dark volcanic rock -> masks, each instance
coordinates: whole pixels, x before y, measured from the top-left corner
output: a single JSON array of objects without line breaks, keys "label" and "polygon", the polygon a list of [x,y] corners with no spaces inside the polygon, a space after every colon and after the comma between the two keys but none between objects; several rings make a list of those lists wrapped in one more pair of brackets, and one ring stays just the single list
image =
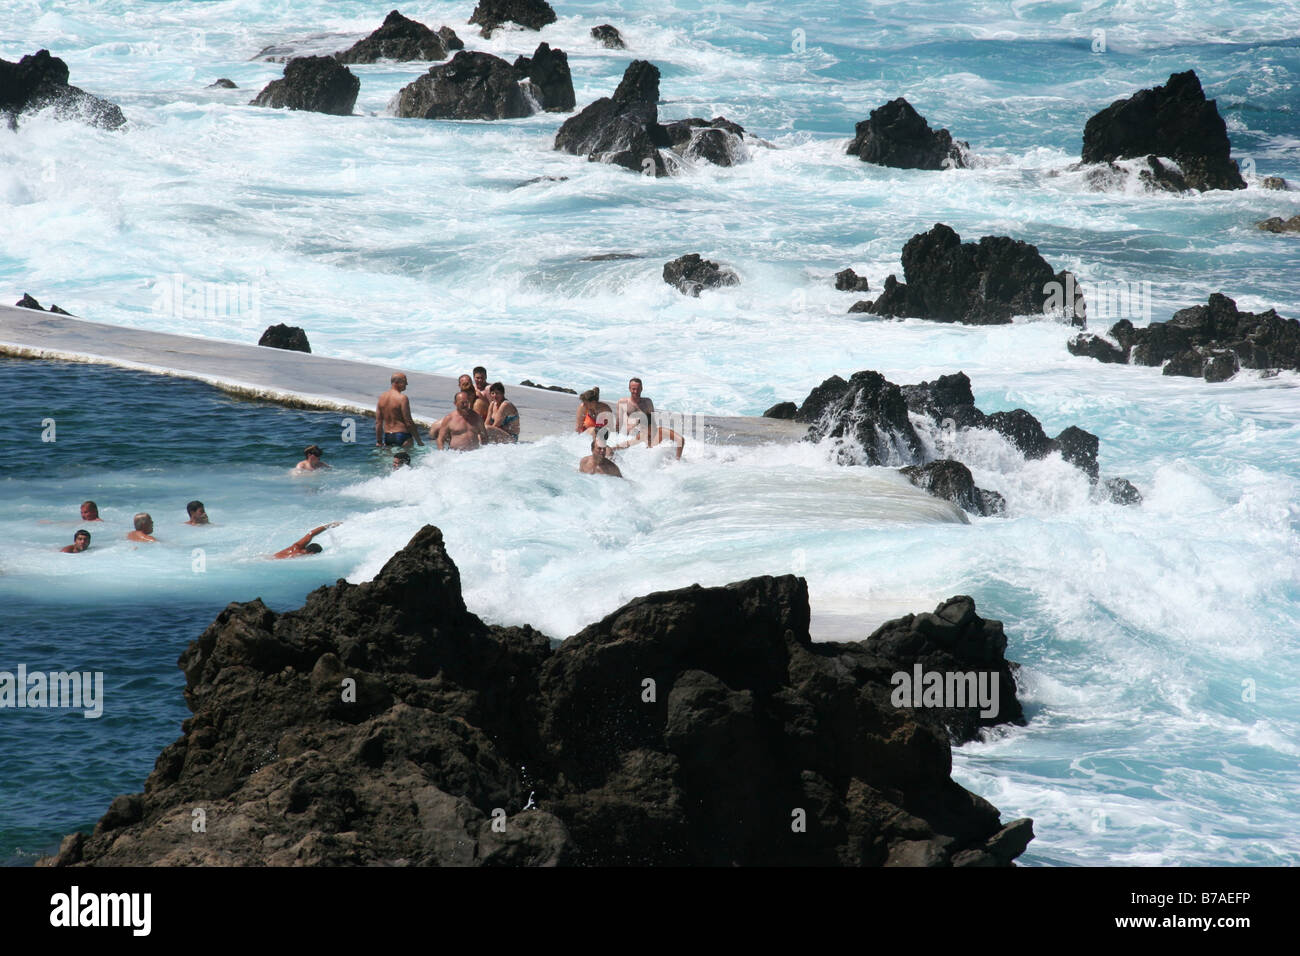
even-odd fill
[{"label": "dark volcanic rock", "polygon": [[702,289],[738,285],[740,280],[735,272],[712,261],[704,259],[698,254],[691,253],[680,257],[665,264],[663,268],[663,280],[685,294],[698,298]]},{"label": "dark volcanic rock", "polygon": [[1225,124],[1213,100],[1207,100],[1195,71],[1172,74],[1165,85],[1139,91],[1130,98],[1118,100],[1088,120],[1083,135],[1082,159],[1086,164],[1152,155],[1169,157],[1179,164],[1183,180],[1194,190],[1246,188],[1235,161],[1230,159],[1230,146]]},{"label": "dark volcanic rock", "polygon": [[517,118],[531,115],[533,111],[519,85],[519,75],[512,65],[500,58],[484,52],[462,50],[455,55],[450,62],[430,68],[426,74],[400,90],[393,102],[393,112],[400,117],[430,119],[472,119],[487,120]]},{"label": "dark volcanic rock", "polygon": [[721,166],[733,166],[745,158],[743,147],[744,128],[722,116],[707,121],[701,118],[691,118],[665,124],[664,129],[674,151],[688,158],[706,161]]},{"label": "dark volcanic rock", "polygon": [[778,403],[763,412],[762,417],[786,420],[795,420],[797,412],[797,406],[792,402],[787,401]]},{"label": "dark volcanic rock", "polygon": [[445,60],[449,55],[449,48],[440,35],[423,24],[405,17],[396,9],[388,14],[383,23],[378,29],[346,50],[335,53],[334,57],[341,63],[373,63],[380,60],[411,61],[428,60],[432,61]]},{"label": "dark volcanic rock", "polygon": [[220,78],[209,85],[208,88],[238,89],[238,86],[231,80],[227,78]]},{"label": "dark volcanic rock", "polygon": [[464,49],[464,43],[458,36],[453,29],[447,26],[442,26],[435,32],[439,37],[448,51],[454,51]]},{"label": "dark volcanic rock", "polygon": [[925,465],[910,465],[899,470],[911,483],[937,497],[952,501],[964,510],[982,516],[995,516],[1004,514],[1006,506],[1004,497],[996,492],[978,488],[969,469],[958,460],[944,459],[931,462]]},{"label": "dark volcanic rock", "polygon": [[555,386],[543,385],[526,379],[519,384],[523,386],[572,394],[577,394],[576,390],[559,386]]},{"label": "dark volcanic rock", "polygon": [[286,64],[283,77],[268,84],[249,105],[312,111],[333,115],[352,115],[361,81],[346,67],[332,57],[311,56],[292,59]]},{"label": "dark volcanic rock", "polygon": [[590,160],[615,164],[635,171],[666,176],[667,169],[658,149],[671,145],[667,133],[658,122],[659,70],[653,64],[639,60],[629,65],[613,96],[600,98],[564,122],[557,132],[554,149],[585,156]]},{"label": "dark volcanic rock", "polygon": [[481,35],[487,37],[503,23],[512,22],[529,29],[539,30],[544,26],[556,21],[557,17],[552,7],[544,0],[479,0],[468,22],[482,26]]},{"label": "dark volcanic rock", "polygon": [[796,415],[796,420],[811,423],[806,440],[835,439],[836,459],[845,464],[890,465],[910,464],[921,460],[922,444],[908,416],[908,409],[900,388],[875,371],[859,371],[846,382],[837,376],[827,380],[809,394]]},{"label": "dark volcanic rock", "polygon": [[1275,233],[1300,233],[1300,213],[1285,220],[1280,217],[1274,217],[1255,223],[1258,229]]},{"label": "dark volcanic rock", "polygon": [[1104,481],[1103,485],[1110,500],[1117,504],[1126,505],[1140,504],[1143,500],[1140,492],[1127,480],[1123,478],[1111,478]]},{"label": "dark volcanic rock", "polygon": [[[835,288],[839,291],[869,291],[869,284],[867,278],[858,276],[853,269],[847,268],[835,274]],[[856,305],[850,311],[856,311]]]},{"label": "dark volcanic rock", "polygon": [[1279,317],[1274,309],[1258,314],[1238,310],[1235,301],[1219,293],[1210,295],[1207,304],[1179,310],[1166,322],[1153,322],[1144,328],[1135,328],[1127,319],[1116,322],[1109,335],[1120,343],[1119,359],[1089,336],[1083,336],[1068,345],[1073,354],[1091,354],[1105,361],[1100,353],[1112,355],[1111,361],[1123,361],[1125,355],[1134,364],[1152,366],[1165,364],[1164,375],[1204,376],[1211,381],[1225,381],[1242,368],[1300,370],[1300,321]]},{"label": "dark volcanic rock", "polygon": [[1101,337],[1088,333],[1084,333],[1071,338],[1067,344],[1068,351],[1076,356],[1089,357],[1105,363],[1126,363],[1128,359],[1127,350],[1118,347]]},{"label": "dark volcanic rock", "polygon": [[539,45],[531,58],[522,56],[516,59],[514,67],[521,77],[528,79],[536,97],[544,110],[552,112],[568,112],[575,108],[575,95],[566,53],[558,49],[553,50],[544,42]]},{"label": "dark volcanic rock", "polygon": [[[191,716],[178,740],[164,749],[142,793],[116,798],[92,835],[71,836],[47,865],[649,865],[654,864],[753,865],[1009,864],[1033,835],[1027,819],[1003,825],[994,807],[951,781],[951,738],[967,741],[995,722],[1023,722],[1001,623],[980,619],[970,598],[956,596],[929,613],[888,622],[861,643],[812,643],[806,583],[794,576],[757,578],[718,588],[693,587],[639,598],[551,650],[549,640],[529,627],[489,627],[464,608],[459,577],[437,529],[427,526],[367,584],[318,588],[300,610],[277,615],[258,602],[229,605],[180,658]],[[933,700],[900,692],[901,682],[931,672],[997,690],[997,699]],[[196,805],[205,810],[206,830],[197,838],[191,826]]]},{"label": "dark volcanic rock", "polygon": [[898,168],[932,170],[966,167],[965,151],[970,145],[964,142],[955,143],[947,129],[931,130],[927,122],[905,99],[900,97],[872,111],[868,120],[857,123],[855,136],[849,145],[847,152],[866,162]]},{"label": "dark volcanic rock", "polygon": [[1099,467],[1098,463],[1099,441],[1097,436],[1075,426],[1069,426],[1060,433],[1053,442],[1056,449],[1060,451],[1063,459],[1084,471],[1095,483],[1099,478]]},{"label": "dark volcanic rock", "polygon": [[284,324],[277,324],[267,328],[259,339],[258,345],[269,347],[310,353],[311,351],[305,331],[299,327],[291,327]]},{"label": "dark volcanic rock", "polygon": [[1265,176],[1261,181],[1261,186],[1265,189],[1287,191],[1289,187],[1287,182],[1284,177],[1278,176]]},{"label": "dark volcanic rock", "polygon": [[626,45],[619,31],[613,26],[607,23],[591,28],[590,36],[604,47],[612,49],[625,49]]},{"label": "dark volcanic rock", "polygon": [[43,49],[34,54],[25,55],[17,63],[0,59],[0,114],[7,114],[7,124],[12,128],[16,127],[18,115],[25,112],[49,109],[60,119],[75,119],[106,129],[120,128],[126,121],[119,107],[68,83],[69,73],[66,63]]},{"label": "dark volcanic rock", "polygon": [[928,232],[914,235],[903,247],[902,261],[906,283],[899,283],[892,275],[886,281],[883,293],[870,309],[874,314],[892,317],[913,317],[971,324],[1009,323],[1014,315],[1039,314],[1061,308],[1074,325],[1083,325],[1085,309],[1082,293],[1070,272],[1055,272],[1032,245],[1006,237],[984,237],[977,243],[962,243],[959,236],[945,224],[937,224]]},{"label": "dark volcanic rock", "polygon": [[48,309],[41,306],[39,302],[28,293],[24,293],[23,297],[14,304],[18,307],[26,308],[39,311],[45,311],[50,313],[71,316],[72,314],[52,303]]}]

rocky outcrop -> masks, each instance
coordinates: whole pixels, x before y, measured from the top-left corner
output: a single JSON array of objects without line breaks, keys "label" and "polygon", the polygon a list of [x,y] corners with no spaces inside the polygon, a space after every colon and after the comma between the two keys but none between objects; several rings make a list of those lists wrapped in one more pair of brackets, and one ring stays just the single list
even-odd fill
[{"label": "rocky outcrop", "polygon": [[559,386],[545,385],[526,379],[519,383],[522,386],[571,394],[577,394],[576,390],[569,388]]},{"label": "rocky outcrop", "polygon": [[762,413],[762,417],[784,420],[794,420],[796,416],[798,408],[794,402],[785,401],[775,404]]},{"label": "rocky outcrop", "polygon": [[452,28],[444,25],[435,31],[442,41],[447,50],[452,52],[463,49],[465,45]]},{"label": "rocky outcrop", "polygon": [[285,67],[283,77],[268,84],[249,105],[310,111],[343,116],[351,115],[359,92],[360,80],[346,67],[332,57],[311,56],[290,59]]},{"label": "rocky outcrop", "polygon": [[977,487],[969,468],[960,462],[952,459],[944,459],[921,465],[910,465],[899,470],[913,484],[936,497],[952,501],[965,511],[985,517],[1003,515],[1006,509],[1005,499],[999,493]]},{"label": "rocky outcrop", "polygon": [[539,44],[532,57],[519,56],[513,65],[517,73],[529,82],[533,94],[545,112],[567,112],[575,109],[576,101],[566,52],[558,49],[552,50],[546,42]]},{"label": "rocky outcrop", "polygon": [[1181,178],[1187,187],[1201,191],[1212,189],[1242,189],[1246,187],[1236,162],[1230,159],[1230,145],[1225,124],[1214,101],[1206,99],[1198,77],[1193,70],[1171,75],[1165,85],[1139,91],[1130,98],[1118,100],[1088,120],[1083,133],[1082,161],[1086,163],[1102,163],[1118,159],[1151,156],[1169,157],[1178,164]]},{"label": "rocky outcrop", "polygon": [[1207,304],[1179,310],[1166,322],[1153,322],[1144,328],[1136,328],[1127,320],[1119,320],[1108,332],[1115,345],[1094,335],[1075,336],[1066,346],[1072,354],[1091,356],[1106,361],[1164,367],[1165,375],[1203,377],[1212,382],[1226,380],[1242,368],[1300,370],[1300,320],[1282,318],[1273,309],[1257,314],[1238,310],[1235,301],[1217,292],[1209,297]]},{"label": "rocky outcrop", "polygon": [[41,306],[38,300],[25,292],[22,298],[14,304],[19,307],[40,311],[45,311],[54,314],[72,316],[72,314],[59,307],[55,304],[51,304],[47,309]]},{"label": "rocky outcrop", "polygon": [[712,261],[704,259],[698,254],[692,253],[680,257],[665,264],[663,268],[663,280],[685,294],[697,298],[703,289],[715,288],[738,285],[740,281],[739,277],[735,272]]},{"label": "rocky outcrop", "polygon": [[553,8],[544,0],[479,0],[468,22],[481,26],[481,36],[488,37],[504,23],[511,22],[528,29],[537,30],[556,21],[557,17]]},{"label": "rocky outcrop", "polygon": [[238,89],[238,86],[231,80],[227,78],[219,78],[207,87],[210,89],[214,88],[229,89]]},{"label": "rocky outcrop", "polygon": [[1284,191],[1290,190],[1288,184],[1284,177],[1278,176],[1265,176],[1260,180],[1260,184],[1264,189]]},{"label": "rocky outcrop", "polygon": [[432,67],[426,74],[400,90],[389,108],[399,117],[430,119],[489,120],[518,118],[531,115],[538,110],[567,111],[574,107],[574,95],[566,53],[542,43],[532,57],[519,57],[513,65],[496,56],[478,51],[460,51],[447,63]]},{"label": "rocky outcrop", "polygon": [[450,54],[450,48],[441,35],[423,24],[405,17],[396,9],[388,14],[383,23],[378,29],[346,50],[335,53],[334,57],[343,64],[372,63],[380,60],[407,61],[438,61],[446,59]]},{"label": "rocky outcrop", "polygon": [[868,119],[857,124],[855,135],[846,152],[866,162],[895,168],[933,170],[967,167],[966,154],[970,144],[963,142],[954,142],[947,129],[932,130],[925,119],[902,97],[871,111]]},{"label": "rocky outcrop", "polygon": [[613,26],[609,24],[603,24],[590,29],[590,36],[604,47],[611,49],[625,49],[626,45],[619,31]]},{"label": "rocky outcrop", "polygon": [[[489,627],[464,608],[459,575],[436,528],[426,526],[367,584],[340,583],[312,592],[302,609],[277,615],[259,601],[229,605],[180,658],[190,712],[181,737],[162,751],[142,793],[116,798],[90,835],[73,834],[46,865],[1007,865],[1033,837],[1030,820],[1002,824],[996,808],[952,781],[950,738],[965,741],[996,722],[1023,722],[1001,623],[980,618],[970,597],[956,596],[930,612],[888,622],[862,642],[813,643],[806,582],[793,576],[756,578],[724,587],[684,589],[641,597],[551,649],[550,641],[530,627]],[[933,674],[954,689],[948,696],[901,692],[904,682]]]},{"label": "rocky outcrop", "polygon": [[[1048,437],[1040,422],[1025,409],[987,414],[975,406],[969,378],[961,372],[916,385],[898,386],[874,371],[860,371],[847,381],[834,375],[812,390],[795,415],[797,421],[810,423],[806,441],[831,440],[833,453],[840,464],[904,466],[904,474],[915,484],[978,515],[1004,514],[1005,503],[997,493],[977,488],[965,465],[947,457],[932,459],[912,417],[926,419],[946,437],[934,440],[939,455],[951,452],[941,444],[965,429],[986,429],[998,432],[1028,460],[1038,460],[1055,453],[1085,473],[1095,486],[1100,481],[1098,437],[1074,425],[1064,429],[1054,438]],[[958,466],[928,467],[951,459]]]},{"label": "rocky outcrop", "polygon": [[60,119],[78,120],[103,129],[117,129],[127,122],[118,106],[69,84],[69,71],[66,62],[44,49],[13,62],[0,59],[0,116],[11,129],[16,128],[18,115],[47,109]]},{"label": "rocky outcrop", "polygon": [[[611,163],[646,175],[661,176],[671,174],[679,164],[701,161],[727,166],[746,159],[743,128],[721,116],[713,119],[690,118],[663,125],[658,122],[659,69],[647,61],[637,60],[630,64],[612,97],[600,98],[566,121],[557,132],[554,149],[588,157],[589,161]],[[672,161],[672,167],[665,159],[666,154]]]},{"label": "rocky outcrop", "polygon": [[849,267],[835,274],[835,290],[840,291],[869,291],[869,283],[867,278],[858,276],[854,270]]},{"label": "rocky outcrop", "polygon": [[311,349],[305,331],[299,327],[291,327],[284,324],[277,324],[267,328],[258,341],[259,346],[310,353]]},{"label": "rocky outcrop", "polygon": [[1083,294],[1071,273],[1053,270],[1032,244],[1002,236],[985,236],[976,243],[962,243],[959,235],[942,222],[925,233],[916,234],[904,245],[901,257],[906,283],[899,283],[893,274],[887,278],[881,296],[863,308],[873,314],[889,317],[909,317],[970,324],[1009,324],[1013,316],[1060,312],[1073,324],[1084,325],[1086,310]]},{"label": "rocky outcrop", "polygon": [[1256,223],[1256,227],[1262,230],[1274,233],[1300,233],[1300,213],[1284,220],[1280,217],[1272,217]]}]

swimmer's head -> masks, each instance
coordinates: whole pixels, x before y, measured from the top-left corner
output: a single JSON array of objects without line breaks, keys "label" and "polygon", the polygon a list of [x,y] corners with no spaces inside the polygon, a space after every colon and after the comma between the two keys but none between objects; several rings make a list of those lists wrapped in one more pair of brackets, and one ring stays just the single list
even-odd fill
[{"label": "swimmer's head", "polygon": [[322,546],[317,543],[313,542],[306,545],[304,549],[305,553],[317,554],[322,552],[323,550]]},{"label": "swimmer's head", "polygon": [[594,402],[599,401],[600,391],[599,387],[595,387],[582,393],[579,397],[581,402]]},{"label": "swimmer's head", "polygon": [[133,523],[135,530],[146,534],[152,533],[153,527],[153,522],[151,516],[147,513],[143,513],[134,514]]},{"label": "swimmer's head", "polygon": [[323,453],[321,449],[318,445],[313,444],[308,446],[304,450],[304,457],[307,458],[312,456],[321,457]]},{"label": "swimmer's head", "polygon": [[98,513],[97,504],[91,500],[87,500],[80,505],[80,515],[83,520],[98,520],[99,516]]},{"label": "swimmer's head", "polygon": [[457,409],[463,412],[468,411],[472,406],[475,396],[473,392],[467,389],[463,389],[456,394],[455,402]]},{"label": "swimmer's head", "polygon": [[79,545],[83,550],[89,546],[91,541],[91,536],[90,532],[84,529],[79,529],[74,536],[74,544]]}]

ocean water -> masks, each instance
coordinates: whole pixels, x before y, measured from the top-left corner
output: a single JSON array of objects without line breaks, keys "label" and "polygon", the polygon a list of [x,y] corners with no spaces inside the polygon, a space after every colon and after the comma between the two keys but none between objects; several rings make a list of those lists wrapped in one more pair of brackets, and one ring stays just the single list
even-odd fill
[{"label": "ocean water", "polygon": [[[871,367],[902,383],[964,369],[984,410],[1029,408],[1052,434],[1073,423],[1100,435],[1102,474],[1127,476],[1146,496],[1140,509],[1097,502],[1083,476],[1056,458],[1028,464],[995,435],[963,436],[956,453],[1009,502],[1008,519],[972,519],[917,495],[888,469],[840,469],[813,445],[752,449],[691,445],[679,466],[648,452],[625,456],[626,488],[577,476],[581,441],[562,437],[467,457],[422,455],[411,472],[392,476],[365,445],[343,443],[340,417],[250,405],[190,383],[59,363],[0,363],[0,391],[12,412],[1,425],[0,572],[4,661],[102,668],[117,681],[104,718],[2,712],[0,858],[22,862],[98,816],[113,794],[136,790],[184,714],[175,657],[227,601],[261,596],[280,609],[339,576],[364,581],[426,521],[442,526],[476,614],[565,636],[645,591],[792,571],[808,577],[817,637],[862,637],[878,622],[964,592],[1006,626],[1031,723],[956,750],[953,775],[1012,816],[1034,816],[1038,836],[1022,860],[1029,865],[1271,864],[1300,862],[1300,664],[1300,376],[1243,374],[1219,386],[1069,356],[1069,328],[1042,317],[986,329],[861,319],[830,277],[850,265],[879,289],[910,235],[942,220],[967,238],[1003,233],[1035,243],[1050,262],[1105,290],[1151,283],[1128,316],[1141,326],[1222,290],[1244,307],[1300,317],[1300,242],[1253,229],[1256,219],[1300,213],[1300,193],[1259,189],[1267,174],[1300,183],[1300,8],[1294,3],[874,3],[558,3],[556,25],[482,39],[466,24],[473,2],[401,7],[408,17],[456,28],[469,47],[512,57],[544,40],[568,52],[579,106],[610,92],[633,57],[661,67],[661,119],[724,114],[766,141],[744,165],[655,181],[551,150],[561,114],[498,123],[401,121],[385,113],[391,95],[424,70],[408,63],[362,66],[356,117],[257,110],[244,104],[283,67],[252,58],[269,43],[328,53],[373,30],[390,8],[358,3],[110,2],[0,3],[13,24],[0,43],[6,60],[46,47],[69,62],[72,82],[120,104],[131,124],[114,134],[34,116],[0,143],[0,286],[101,322],[249,341],[274,321],[306,327],[315,352],[446,374],[484,363],[494,378],[619,389],[636,373],[658,404],[695,412],[756,414],[777,400],[799,400],[825,377]],[[1077,162],[1085,119],[1115,99],[1191,67],[1217,102],[1251,189],[1189,196],[1089,190]],[[975,168],[934,173],[880,169],[843,155],[855,122],[898,94],[971,146]],[[662,262],[695,251],[734,267],[742,285],[690,300],[661,282]],[[263,556],[325,521],[341,520],[318,559],[268,564]],[[86,555],[62,556],[84,497],[100,501],[107,527]],[[153,512],[163,544],[142,550],[118,538],[136,509]],[[322,477],[287,476],[307,440],[323,444],[337,469]],[[604,51],[586,33],[604,21],[620,27],[630,50]],[[189,498],[204,499],[215,526],[181,526]],[[58,442],[39,441],[44,417],[58,422]],[[600,252],[641,257],[583,263]],[[240,90],[205,89],[224,75]]]}]

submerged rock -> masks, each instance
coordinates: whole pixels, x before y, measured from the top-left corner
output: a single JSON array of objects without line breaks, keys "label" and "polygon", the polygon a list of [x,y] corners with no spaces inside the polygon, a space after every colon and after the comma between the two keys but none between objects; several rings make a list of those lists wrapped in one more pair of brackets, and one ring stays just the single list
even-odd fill
[{"label": "submerged rock", "polygon": [[1083,133],[1082,161],[1086,163],[1101,163],[1123,158],[1154,156],[1170,157],[1177,163],[1186,186],[1201,191],[1212,189],[1242,189],[1246,187],[1236,162],[1230,159],[1230,145],[1225,124],[1214,101],[1206,99],[1195,71],[1171,74],[1165,85],[1139,91],[1129,98],[1117,100],[1088,120]]},{"label": "submerged rock", "polygon": [[[858,276],[854,270],[849,267],[835,274],[835,290],[840,291],[869,291],[869,283],[867,278]],[[854,311],[857,305],[855,302],[855,307],[849,311]]]},{"label": "submerged rock", "polygon": [[290,59],[285,67],[283,77],[268,84],[249,105],[310,111],[343,116],[351,115],[359,92],[360,80],[346,67],[333,58],[324,56],[311,56]]},{"label": "submerged rock", "polygon": [[965,511],[982,516],[999,516],[1004,514],[1006,509],[1005,499],[999,493],[977,487],[969,468],[960,462],[952,459],[944,459],[921,465],[910,465],[899,470],[913,484],[936,497],[952,501]]},{"label": "submerged rock", "polygon": [[207,87],[209,88],[238,89],[238,86],[231,80],[227,78],[219,78]]},{"label": "submerged rock", "polygon": [[[115,799],[91,835],[74,834],[45,865],[756,865],[1009,864],[1033,836],[1030,820],[1002,824],[997,809],[951,780],[951,744],[998,722],[1023,722],[1001,623],[980,618],[970,597],[956,596],[930,612],[887,622],[861,642],[811,642],[806,582],[793,576],[756,578],[723,587],[685,589],[642,596],[553,649],[545,637],[529,627],[490,627],[465,609],[458,572],[437,529],[427,525],[367,584],[340,583],[314,591],[301,609],[277,615],[258,601],[230,604],[180,658],[190,711],[181,737],[162,751],[142,793]],[[205,838],[194,840],[190,825],[195,805],[206,810]]]},{"label": "submerged rock", "polygon": [[963,142],[954,142],[948,129],[932,130],[925,119],[904,98],[900,97],[872,111],[868,119],[857,124],[855,135],[846,152],[866,162],[896,168],[934,170],[967,167],[965,154],[970,144]]},{"label": "submerged rock", "polygon": [[487,37],[504,23],[511,22],[528,29],[537,30],[556,21],[557,17],[553,8],[544,0],[479,0],[468,22],[482,26],[481,35]]},{"label": "submerged rock", "polygon": [[40,311],[45,311],[54,314],[72,316],[72,314],[59,307],[55,304],[51,304],[48,309],[42,307],[38,301],[28,293],[24,293],[22,297],[15,305],[19,307]]},{"label": "submerged rock", "polygon": [[698,254],[692,253],[680,257],[665,264],[663,268],[663,280],[685,294],[697,298],[703,289],[738,285],[740,281],[739,277],[735,272],[712,261],[704,259]]},{"label": "submerged rock", "polygon": [[625,49],[626,45],[619,31],[613,26],[609,24],[603,24],[590,29],[590,36],[604,47],[611,49]]},{"label": "submerged rock", "polygon": [[874,314],[889,317],[911,317],[969,324],[1009,324],[1013,316],[1062,312],[1074,325],[1084,325],[1087,304],[1073,275],[1067,271],[1055,272],[1033,245],[1003,236],[985,236],[976,243],[962,243],[959,235],[942,222],[927,232],[915,235],[905,244],[901,255],[906,283],[899,283],[894,276],[887,277],[882,295],[866,308]]},{"label": "submerged rock", "polygon": [[407,61],[437,61],[447,59],[450,49],[442,36],[425,25],[405,17],[398,10],[393,10],[387,16],[381,26],[369,35],[346,50],[334,53],[334,57],[341,63],[373,63],[380,60]]},{"label": "submerged rock", "polygon": [[1284,220],[1280,217],[1272,217],[1256,223],[1256,227],[1262,230],[1274,233],[1300,233],[1300,213]]},{"label": "submerged rock", "polygon": [[[612,97],[602,97],[568,119],[557,131],[554,149],[588,157],[589,161],[611,163],[651,176],[669,175],[683,161],[704,161],[728,167],[746,159],[743,128],[723,117],[711,119],[690,118],[663,125],[658,121],[659,69],[647,61],[637,60],[629,65]],[[674,161],[671,168],[665,160],[665,154]]]},{"label": "submerged rock", "polygon": [[277,324],[267,328],[258,341],[259,346],[310,353],[311,351],[305,331],[299,327],[291,327],[284,324]]},{"label": "submerged rock", "polygon": [[59,119],[77,120],[105,129],[117,129],[127,122],[118,106],[69,84],[69,71],[66,62],[43,49],[13,62],[0,59],[0,113],[10,128],[16,128],[19,114],[49,109]]}]

